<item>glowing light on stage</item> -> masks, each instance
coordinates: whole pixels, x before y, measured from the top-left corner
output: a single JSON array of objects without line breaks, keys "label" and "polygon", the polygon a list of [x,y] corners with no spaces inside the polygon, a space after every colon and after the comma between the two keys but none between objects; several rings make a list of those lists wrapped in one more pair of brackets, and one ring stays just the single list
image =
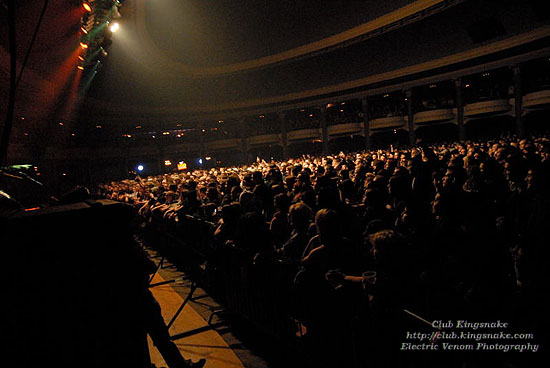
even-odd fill
[{"label": "glowing light on stage", "polygon": [[92,10],[92,9],[91,5],[86,2],[85,2],[82,4],[84,9],[89,12],[93,11]]},{"label": "glowing light on stage", "polygon": [[112,24],[109,29],[110,29],[110,31],[114,33],[115,32],[120,28],[118,27],[120,27],[118,22],[116,22]]},{"label": "glowing light on stage", "polygon": [[82,70],[84,70],[84,67],[79,65],[78,67],[77,65],[77,69]]},{"label": "glowing light on stage", "polygon": [[88,45],[86,43],[80,42],[80,46],[84,49],[87,49],[88,47]]},{"label": "glowing light on stage", "polygon": [[187,168],[187,164],[183,161],[179,161],[177,165],[177,169],[181,171],[182,170],[186,170]]},{"label": "glowing light on stage", "polygon": [[140,163],[137,167],[136,166],[137,170],[141,172],[142,171],[144,170],[144,166],[141,164]]}]

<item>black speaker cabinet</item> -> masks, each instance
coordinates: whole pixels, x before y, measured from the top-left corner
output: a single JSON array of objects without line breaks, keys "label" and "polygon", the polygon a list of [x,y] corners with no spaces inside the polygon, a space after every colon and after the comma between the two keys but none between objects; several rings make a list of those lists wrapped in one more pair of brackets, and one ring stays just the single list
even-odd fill
[{"label": "black speaker cabinet", "polygon": [[144,283],[131,232],[132,210],[124,204],[104,200],[87,203],[83,202],[17,213],[8,218],[0,219],[0,233],[3,313],[2,330],[7,342],[0,366],[41,367],[49,366],[86,367],[143,367],[147,350],[138,306]]}]

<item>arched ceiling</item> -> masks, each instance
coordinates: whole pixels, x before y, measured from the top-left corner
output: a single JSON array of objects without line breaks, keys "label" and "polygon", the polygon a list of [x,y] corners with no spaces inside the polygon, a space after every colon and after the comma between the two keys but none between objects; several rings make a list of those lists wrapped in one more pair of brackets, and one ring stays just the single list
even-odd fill
[{"label": "arched ceiling", "polygon": [[[191,0],[125,0],[121,8],[120,30],[113,35],[109,53],[81,102],[80,119],[91,123],[118,124],[130,126],[139,123],[163,124],[196,120],[203,116],[222,116],[233,109],[250,109],[296,102],[380,84],[383,79],[402,78],[478,58],[486,52],[504,52],[509,49],[549,38],[548,19],[537,13],[537,0],[359,0],[305,1]],[[55,92],[57,85],[51,82],[59,68],[77,45],[78,22],[71,18],[71,10],[75,9],[76,0],[50,0],[47,19],[35,46],[26,78],[25,90],[32,94],[34,78]],[[42,2],[22,1],[19,16],[28,20],[19,22],[21,38],[28,40]],[[496,21],[505,30],[480,43],[472,37],[472,29],[482,27],[487,19]],[[0,53],[2,85],[7,81],[7,42],[2,38]],[[30,98],[29,108],[37,108]]]},{"label": "arched ceiling", "polygon": [[440,0],[406,0],[382,2],[370,0],[362,1],[330,1],[312,6],[306,1],[255,2],[245,1],[187,1],[167,0],[163,2],[136,2],[134,16],[137,34],[143,46],[149,53],[153,53],[163,66],[178,72],[197,77],[209,77],[261,68],[307,56],[347,44],[374,31],[435,8],[440,9],[446,1]]}]

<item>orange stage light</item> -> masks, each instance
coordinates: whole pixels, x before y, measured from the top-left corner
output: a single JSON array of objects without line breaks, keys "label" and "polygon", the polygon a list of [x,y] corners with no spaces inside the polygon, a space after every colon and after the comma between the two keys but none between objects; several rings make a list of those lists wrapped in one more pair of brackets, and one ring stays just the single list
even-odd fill
[{"label": "orange stage light", "polygon": [[88,45],[86,43],[80,42],[80,46],[84,49],[87,49],[88,47]]},{"label": "orange stage light", "polygon": [[92,10],[91,6],[88,3],[84,2],[83,5],[84,9],[89,12],[93,11]]}]

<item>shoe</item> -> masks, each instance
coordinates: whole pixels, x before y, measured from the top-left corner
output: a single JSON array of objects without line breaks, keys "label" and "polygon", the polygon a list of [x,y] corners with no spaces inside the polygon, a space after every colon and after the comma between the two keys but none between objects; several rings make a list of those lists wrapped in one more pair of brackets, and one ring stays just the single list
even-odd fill
[{"label": "shoe", "polygon": [[186,359],[187,367],[192,368],[201,368],[205,365],[206,361],[204,358],[203,358],[194,363],[191,359],[187,360]]}]

